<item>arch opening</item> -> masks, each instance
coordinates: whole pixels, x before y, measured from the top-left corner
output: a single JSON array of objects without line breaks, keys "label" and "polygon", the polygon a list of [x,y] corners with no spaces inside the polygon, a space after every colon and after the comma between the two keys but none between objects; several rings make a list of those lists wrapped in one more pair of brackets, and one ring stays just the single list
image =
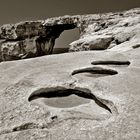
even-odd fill
[{"label": "arch opening", "polygon": [[65,30],[61,33],[61,34],[57,40],[56,38],[55,44],[53,49],[53,53],[51,54],[58,54],[65,53],[69,51],[69,44],[76,40],[78,40],[80,37],[80,33],[78,28],[73,28],[75,29]]}]

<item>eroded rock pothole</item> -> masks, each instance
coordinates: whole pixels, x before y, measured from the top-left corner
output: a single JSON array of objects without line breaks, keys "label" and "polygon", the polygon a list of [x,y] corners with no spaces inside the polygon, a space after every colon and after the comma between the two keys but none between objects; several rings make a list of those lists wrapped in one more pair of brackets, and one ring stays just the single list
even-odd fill
[{"label": "eroded rock pothole", "polygon": [[130,65],[130,62],[128,61],[120,61],[106,60],[107,61],[102,60],[100,61],[94,61],[90,64],[95,65],[102,65],[113,66],[126,67]]},{"label": "eroded rock pothole", "polygon": [[83,68],[75,70],[72,72],[72,75],[80,74],[83,73],[87,75],[88,76],[97,78],[98,77],[102,77],[110,75],[114,75],[118,74],[118,72],[114,70],[110,69],[108,69],[100,67],[86,67],[88,68]]},{"label": "eroded rock pothole", "polygon": [[86,104],[90,102],[90,99],[86,99],[78,96],[74,94],[72,95],[71,95],[64,97],[66,96],[60,97],[56,97],[42,98],[41,101],[46,105],[57,108],[69,108],[77,106],[84,104]]},{"label": "eroded rock pothole", "polygon": [[80,105],[89,103],[90,101],[94,101],[97,105],[98,106],[111,113],[112,113],[113,108],[115,108],[112,102],[104,99],[101,99],[97,97],[93,94],[92,94],[90,90],[86,89],[73,89],[61,87],[56,87],[54,88],[43,88],[36,91],[32,93],[28,99],[28,101],[37,100],[40,98],[42,99],[45,105],[57,108],[67,108],[76,107]]}]

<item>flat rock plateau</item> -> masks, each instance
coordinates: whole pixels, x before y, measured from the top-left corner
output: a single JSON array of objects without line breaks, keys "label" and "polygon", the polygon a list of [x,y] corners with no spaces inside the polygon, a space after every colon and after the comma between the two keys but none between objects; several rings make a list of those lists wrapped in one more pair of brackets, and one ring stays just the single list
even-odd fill
[{"label": "flat rock plateau", "polygon": [[[140,7],[126,11],[113,13],[97,14],[68,16],[50,18],[45,20],[20,22],[16,24],[8,24],[0,27],[0,140],[140,140]],[[51,55],[54,47],[56,38],[59,38],[60,34],[65,30],[70,30],[75,28],[79,28],[80,38],[70,44],[67,53]]]}]

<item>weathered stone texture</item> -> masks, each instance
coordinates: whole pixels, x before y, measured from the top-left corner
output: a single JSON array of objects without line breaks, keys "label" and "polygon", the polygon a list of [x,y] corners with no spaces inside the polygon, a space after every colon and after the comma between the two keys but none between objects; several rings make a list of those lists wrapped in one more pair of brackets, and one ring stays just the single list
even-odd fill
[{"label": "weathered stone texture", "polygon": [[[57,17],[48,19],[44,21],[29,22],[23,22],[13,25],[5,25],[0,28],[0,57],[1,61],[21,59],[26,58],[31,58],[26,60],[2,62],[0,64],[0,140],[140,140],[140,51],[140,9],[133,9],[125,12],[90,15]],[[80,31],[80,39],[71,43],[70,50],[74,53],[68,53],[50,56],[36,57],[46,55],[51,53],[56,39],[63,30],[72,29],[77,27]],[[75,51],[82,51],[80,52],[74,52]]]}]

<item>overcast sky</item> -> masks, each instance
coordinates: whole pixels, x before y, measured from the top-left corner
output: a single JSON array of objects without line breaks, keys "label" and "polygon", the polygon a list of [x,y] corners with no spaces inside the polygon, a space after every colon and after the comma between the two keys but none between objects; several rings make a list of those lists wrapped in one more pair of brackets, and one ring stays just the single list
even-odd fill
[{"label": "overcast sky", "polygon": [[[107,12],[121,11],[133,8],[140,7],[140,0],[0,0],[0,25],[8,23],[15,23],[20,21],[29,20],[45,19],[49,17],[59,16],[66,15],[88,14],[100,13]],[[73,37],[69,42],[75,38],[77,38],[78,35],[75,33],[75,37],[74,34]],[[68,34],[73,34],[71,31],[71,33],[69,32]],[[68,37],[67,36],[67,34],[65,34],[64,36]]]},{"label": "overcast sky", "polygon": [[140,0],[0,0],[0,25],[7,23],[14,23],[23,20],[29,20],[44,19],[48,17],[64,15],[84,14],[88,14],[105,12],[125,10],[137,7],[140,7]]}]

